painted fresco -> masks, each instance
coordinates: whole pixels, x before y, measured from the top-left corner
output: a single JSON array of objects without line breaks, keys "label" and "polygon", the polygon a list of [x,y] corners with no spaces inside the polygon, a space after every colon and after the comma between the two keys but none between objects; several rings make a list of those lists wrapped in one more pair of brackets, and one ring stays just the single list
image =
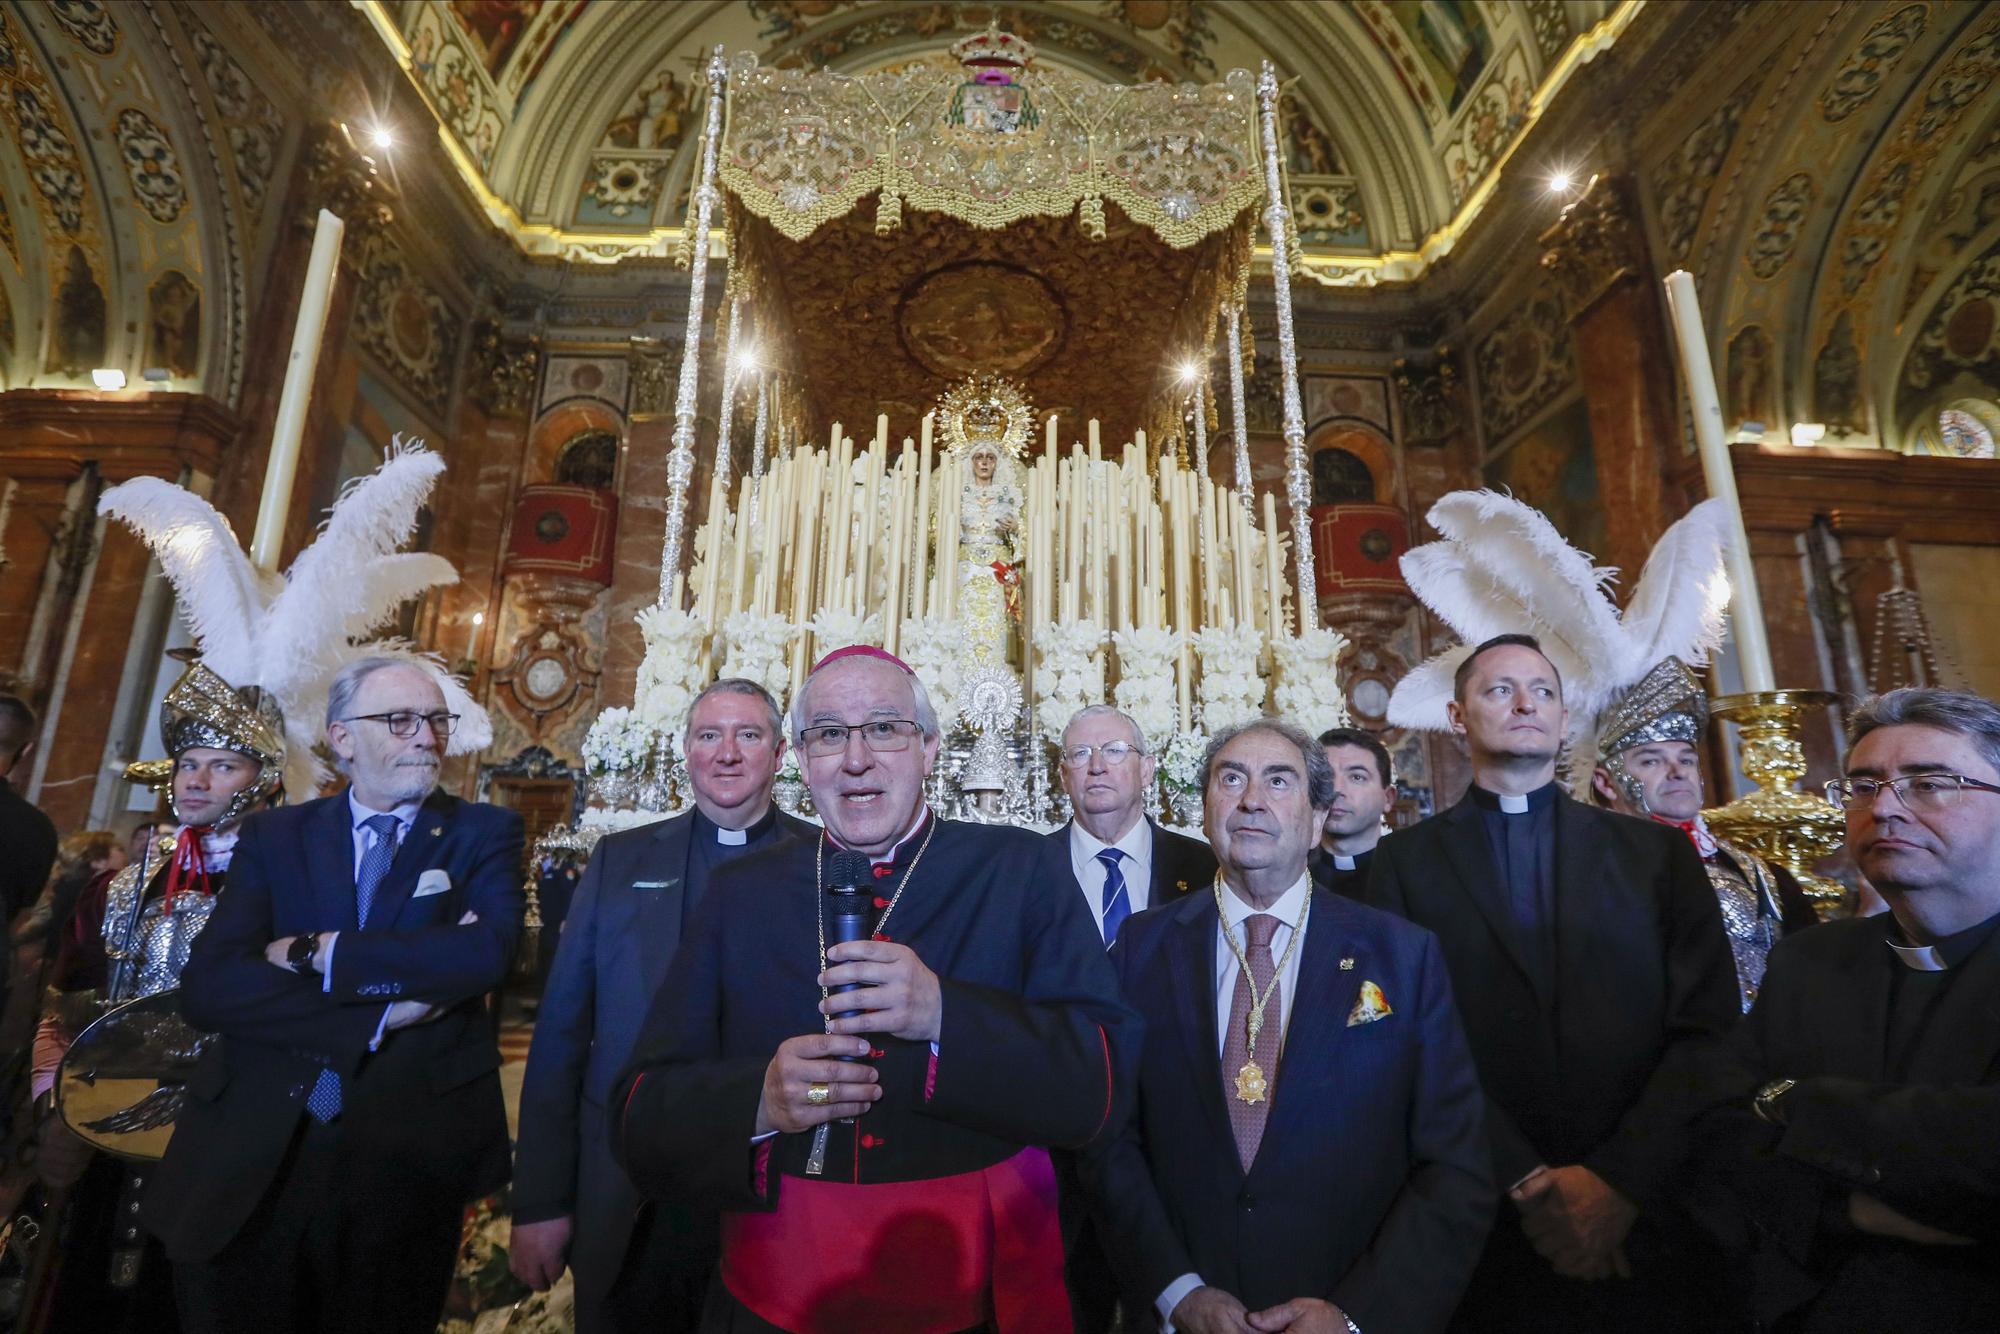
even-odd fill
[{"label": "painted fresco", "polygon": [[1524,433],[1504,453],[1486,463],[1485,485],[1505,489],[1542,512],[1568,541],[1585,551],[1597,554],[1607,550],[1607,531],[1585,404],[1580,397]]}]

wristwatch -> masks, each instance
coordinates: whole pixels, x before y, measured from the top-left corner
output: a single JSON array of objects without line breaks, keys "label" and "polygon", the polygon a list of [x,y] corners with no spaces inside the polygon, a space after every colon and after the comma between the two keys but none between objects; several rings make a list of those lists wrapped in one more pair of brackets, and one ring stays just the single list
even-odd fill
[{"label": "wristwatch", "polygon": [[318,948],[319,938],[318,933],[307,933],[294,938],[288,949],[287,960],[294,972],[302,974],[307,971]]},{"label": "wristwatch", "polygon": [[1753,1096],[1752,1111],[1760,1119],[1772,1125],[1783,1126],[1787,1124],[1779,1101],[1795,1086],[1796,1081],[1789,1078],[1779,1078],[1766,1083]]}]

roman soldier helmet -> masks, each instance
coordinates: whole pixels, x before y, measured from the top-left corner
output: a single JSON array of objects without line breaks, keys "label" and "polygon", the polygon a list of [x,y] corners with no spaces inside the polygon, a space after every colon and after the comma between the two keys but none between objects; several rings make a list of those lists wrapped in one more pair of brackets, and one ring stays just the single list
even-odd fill
[{"label": "roman soldier helmet", "polygon": [[226,824],[239,819],[282,789],[287,753],[284,715],[270,694],[255,685],[238,690],[186,649],[174,651],[188,665],[167,692],[161,706],[160,729],[166,752],[176,760],[190,748],[205,747],[236,752],[260,766],[257,779],[236,794],[218,823]]},{"label": "roman soldier helmet", "polygon": [[1648,743],[1681,742],[1698,745],[1709,720],[1708,699],[1699,679],[1679,657],[1668,656],[1655,665],[1641,680],[1618,697],[1599,719],[1595,758],[1637,811],[1649,811],[1640,783],[1624,767],[1623,756],[1631,748]]}]

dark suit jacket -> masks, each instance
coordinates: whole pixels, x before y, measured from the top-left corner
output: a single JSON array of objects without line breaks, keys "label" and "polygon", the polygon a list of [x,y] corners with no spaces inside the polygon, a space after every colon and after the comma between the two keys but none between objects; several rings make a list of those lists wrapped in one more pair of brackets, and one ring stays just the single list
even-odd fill
[{"label": "dark suit jacket", "polygon": [[[515,1221],[534,1222],[567,1214],[575,1216],[570,1256],[579,1283],[591,1297],[601,1297],[620,1267],[643,1199],[610,1154],[607,1107],[612,1083],[630,1059],[646,1015],[679,946],[687,906],[685,873],[693,812],[652,825],[608,835],[596,846],[570,907],[538,1014],[523,1088],[512,1200]],[[813,827],[780,812],[778,836],[809,837]]]},{"label": "dark suit jacket", "polygon": [[[1054,1156],[1061,1196],[1062,1223],[1066,1246],[1066,1280],[1069,1285],[1077,1334],[1099,1334],[1112,1328],[1117,1297],[1116,1283],[1078,1183],[1074,1155],[1060,1152]],[[1147,905],[1154,908],[1188,894],[1207,893],[1218,867],[1208,843],[1168,830],[1149,818],[1152,842]],[[1089,903],[1100,890],[1096,884],[1086,891],[1076,877],[1071,851],[1072,820],[1046,836],[1048,874],[1052,882]]]},{"label": "dark suit jacket", "polygon": [[[435,793],[421,809],[376,894],[367,929],[357,931],[352,828],[347,794],[254,814],[245,820],[224,889],[182,975],[182,1009],[190,1024],[221,1036],[208,1044],[190,1077],[176,1132],[147,1192],[142,1218],[176,1261],[207,1260],[235,1237],[278,1175],[321,1067],[343,1075],[343,1121],[350,1150],[402,1177],[406,1191],[437,1190],[467,1201],[491,1192],[508,1179],[508,1144],[495,1037],[481,998],[504,980],[514,955],[523,913],[521,819],[511,811]],[[263,950],[276,937],[339,930],[329,993],[316,973],[293,974],[268,962]],[[413,999],[446,1008],[437,1019],[386,1034],[377,1052],[368,1049],[388,1002]],[[414,896],[420,874],[435,867],[450,877],[446,892]],[[478,922],[456,925],[468,909]]]},{"label": "dark suit jacket", "polygon": [[[47,815],[12,788],[7,778],[0,778],[0,907],[6,923],[39,897],[51,873],[58,851],[58,833]],[[5,975],[5,961],[0,959],[0,977]]]},{"label": "dark suit jacket", "polygon": [[1504,1190],[1539,1165],[1584,1164],[1643,1208],[1658,1202],[1681,1156],[1687,1104],[1675,1096],[1692,1053],[1726,1033],[1740,1015],[1740,996],[1716,898],[1691,842],[1680,830],[1557,798],[1553,977],[1532,977],[1525,966],[1478,808],[1469,794],[1458,805],[1380,842],[1370,869],[1369,902],[1433,930],[1441,941],[1488,1103],[1496,1182]]},{"label": "dark suit jacket", "polygon": [[[1719,1187],[1723,1210],[1711,1219],[1729,1252],[1751,1255],[1753,1312],[1770,1329],[1787,1312],[1799,1312],[1797,1328],[1808,1331],[2000,1329],[2000,1007],[2000,932],[1991,933],[1969,958],[1928,1017],[1900,1081],[1892,1079],[1883,1044],[1898,963],[1884,941],[1888,918],[1835,920],[1781,941],[1773,951],[1757,1004],[1712,1062],[1704,1082],[1711,1106],[1696,1127],[1706,1183]],[[1857,1234],[1844,1221],[1847,1199],[1856,1192],[1873,1195],[1916,1222],[1976,1240],[1973,1247],[1922,1246]],[[1765,1083],[1780,1077],[1798,1081],[1781,1100],[1786,1126],[1771,1127],[1749,1113],[1749,1097]]]},{"label": "dark suit jacket", "polygon": [[[1159,906],[1183,894],[1208,889],[1218,866],[1209,845],[1200,840],[1173,832],[1148,819],[1152,835],[1152,860],[1147,903],[1149,907]],[[1077,882],[1070,856],[1070,824],[1066,823],[1045,837],[1059,855],[1051,859],[1064,883],[1077,894],[1095,895],[1096,886],[1087,891]]]},{"label": "dark suit jacket", "polygon": [[[1216,1020],[1217,909],[1211,894],[1192,895],[1129,919],[1112,951],[1125,998],[1148,1019],[1134,1115],[1121,1139],[1085,1156],[1084,1171],[1108,1250],[1125,1292],[1127,1317],[1145,1325],[1155,1301],[1176,1278],[1191,1271],[1258,1310],[1303,1295],[1333,1300],[1364,1330],[1401,1334],[1442,1328],[1480,1252],[1497,1199],[1488,1164],[1481,1095],[1438,942],[1429,932],[1322,890],[1314,890],[1288,1029],[1264,1136],[1249,1173],[1240,1167],[1226,1107]],[[1372,1022],[1346,1025],[1365,981],[1380,987],[1393,1012]]]}]

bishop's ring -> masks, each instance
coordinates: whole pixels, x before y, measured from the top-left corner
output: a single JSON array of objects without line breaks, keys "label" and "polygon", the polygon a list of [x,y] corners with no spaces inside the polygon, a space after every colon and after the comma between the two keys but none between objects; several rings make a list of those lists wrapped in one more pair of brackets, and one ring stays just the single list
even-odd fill
[{"label": "bishop's ring", "polygon": [[815,1082],[809,1085],[804,1099],[809,1105],[818,1106],[826,1105],[830,1100],[830,1089],[828,1084]]}]

